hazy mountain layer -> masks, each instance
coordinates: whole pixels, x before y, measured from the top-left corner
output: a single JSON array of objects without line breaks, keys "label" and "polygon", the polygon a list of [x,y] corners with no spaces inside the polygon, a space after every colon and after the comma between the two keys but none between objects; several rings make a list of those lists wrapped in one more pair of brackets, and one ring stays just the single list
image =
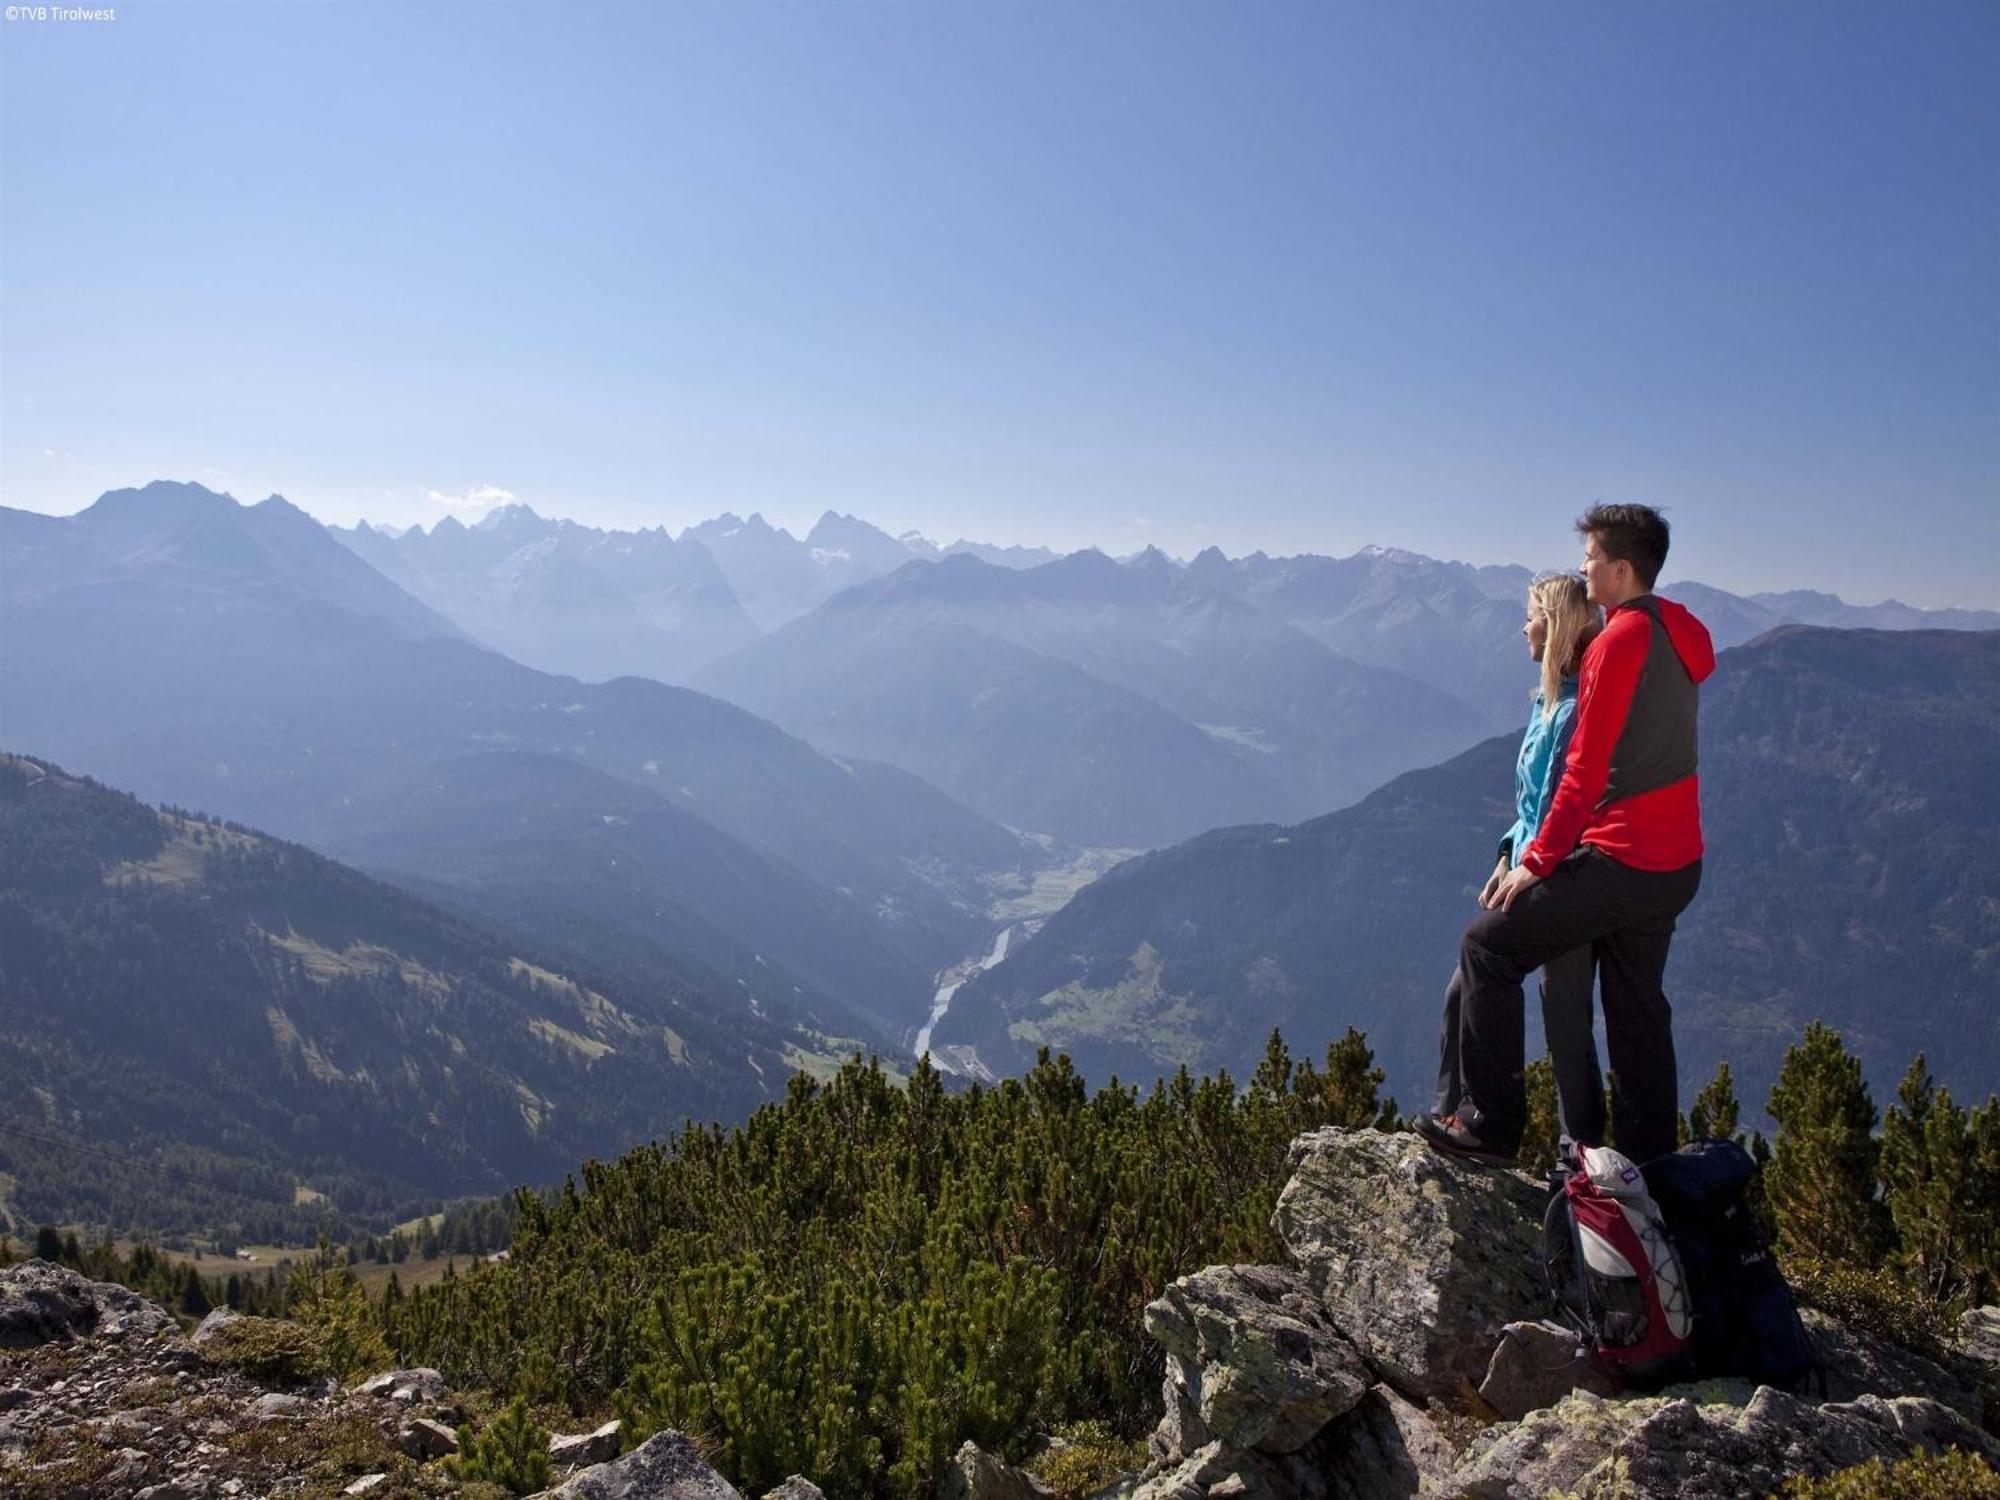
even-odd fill
[{"label": "hazy mountain layer", "polygon": [[426,532],[416,527],[393,536],[363,524],[329,532],[400,586],[461,626],[475,639],[527,665],[596,682],[627,674],[680,682],[711,660],[753,639],[758,632],[705,548],[675,541],[662,528],[618,533],[539,517],[526,506],[510,504],[469,528],[448,517]]},{"label": "hazy mountain layer", "polygon": [[1456,701],[1407,677],[1348,661],[1266,611],[1192,581],[1156,552],[1122,564],[1093,552],[1012,571],[961,555],[846,591],[801,620],[716,664],[699,681],[824,747],[893,761],[1012,825],[1086,843],[1155,844],[1244,817],[1294,818],[1347,803],[1402,769],[1450,754],[1479,736],[1485,721]]},{"label": "hazy mountain layer", "polygon": [[[49,533],[37,566],[0,576],[0,732],[146,795],[219,811],[310,843],[334,843],[406,799],[410,776],[437,762],[508,749],[576,761],[651,793],[853,902],[870,933],[857,946],[886,943],[924,975],[986,944],[987,881],[1039,857],[1015,836],[899,770],[834,761],[740,709],[700,694],[632,677],[594,686],[540,673],[441,633],[451,629],[300,516],[293,547],[275,560],[240,536],[262,513],[190,486],[143,491],[160,529],[229,543],[190,560],[188,547],[128,554],[115,570],[99,566],[101,528],[124,515],[120,496],[64,521],[7,513],[0,525]],[[772,948],[788,918],[776,901],[764,926],[730,933],[755,952]],[[912,979],[910,994],[881,997],[878,1012],[907,1008],[913,1025],[925,1012],[924,984]],[[374,591],[361,598],[348,572]]]}]

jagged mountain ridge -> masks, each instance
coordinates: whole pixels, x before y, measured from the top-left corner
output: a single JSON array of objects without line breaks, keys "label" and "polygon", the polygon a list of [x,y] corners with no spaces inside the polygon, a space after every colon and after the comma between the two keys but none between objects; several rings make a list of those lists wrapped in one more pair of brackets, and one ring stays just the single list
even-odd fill
[{"label": "jagged mountain ridge", "polygon": [[[633,677],[593,686],[533,671],[457,637],[452,628],[300,517],[298,555],[274,563],[258,551],[193,568],[179,555],[140,554],[113,573],[97,565],[97,508],[63,520],[0,513],[0,528],[46,534],[37,566],[0,575],[0,731],[140,794],[209,809],[361,860],[371,854],[352,834],[404,795],[408,777],[430,764],[507,749],[574,760],[668,802],[849,903],[856,947],[887,947],[906,976],[895,992],[874,997],[878,1013],[897,1008],[922,1018],[932,972],[990,940],[986,882],[1033,865],[1041,851],[892,767],[833,760],[738,708],[704,695]],[[211,535],[250,525],[251,510],[196,487],[169,487],[161,503],[196,509]],[[776,897],[768,910],[738,903],[747,925],[728,934],[754,952],[774,947],[795,913]],[[389,607],[355,599],[340,570],[360,576]]]},{"label": "jagged mountain ridge", "polygon": [[1356,664],[1250,603],[1199,584],[1155,550],[1121,563],[1090,551],[1024,570],[1001,569],[967,555],[910,567],[844,592],[810,615],[711,666],[698,683],[829,749],[895,762],[1003,822],[1078,842],[1124,846],[1157,844],[1246,817],[1294,819],[1345,804],[1400,770],[1449,755],[1481,734],[1485,722],[1458,702],[1401,674]]},{"label": "jagged mountain ridge", "polygon": [[[1725,654],[1704,699],[1702,771],[1708,854],[1702,893],[1682,921],[1668,978],[1687,1094],[1723,1059],[1731,1062],[1746,1100],[1761,1100],[1783,1050],[1815,1016],[1841,1028],[1883,1098],[1915,1051],[1925,1049],[1940,1077],[1962,1091],[1989,1091],[2000,1074],[2000,1040],[1991,1023],[2000,923],[1990,900],[2000,869],[2000,633],[1835,631],[1789,626]],[[1441,993],[1497,833],[1509,821],[1514,736],[1497,737],[1442,765],[1401,776],[1354,807],[1306,823],[1222,829],[1121,865],[1083,891],[1002,963],[966,983],[932,1037],[942,1056],[969,1046],[994,1073],[1017,1071],[1042,1043],[1070,1052],[1085,1073],[1147,1079],[1178,1064],[1247,1072],[1273,1024],[1308,1050],[1353,1024],[1369,1032],[1406,1106],[1428,1097]]]}]

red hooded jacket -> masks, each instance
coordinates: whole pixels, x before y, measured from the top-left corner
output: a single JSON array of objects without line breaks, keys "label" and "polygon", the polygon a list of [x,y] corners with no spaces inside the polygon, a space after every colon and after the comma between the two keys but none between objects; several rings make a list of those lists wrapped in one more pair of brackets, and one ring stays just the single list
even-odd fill
[{"label": "red hooded jacket", "polygon": [[1536,837],[1520,862],[1535,875],[1545,877],[1580,844],[1588,844],[1628,866],[1653,872],[1678,870],[1703,856],[1696,755],[1698,684],[1711,675],[1716,661],[1709,633],[1696,617],[1680,605],[1648,593],[1611,610],[1605,629],[1584,653],[1580,669],[1576,719],[1561,780]]}]

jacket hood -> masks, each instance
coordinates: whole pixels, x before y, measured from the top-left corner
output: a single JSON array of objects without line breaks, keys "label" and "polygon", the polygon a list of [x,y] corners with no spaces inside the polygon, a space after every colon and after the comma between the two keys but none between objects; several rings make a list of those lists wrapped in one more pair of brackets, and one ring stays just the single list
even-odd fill
[{"label": "jacket hood", "polygon": [[1709,631],[1696,616],[1682,605],[1656,595],[1660,621],[1666,628],[1669,640],[1693,682],[1699,684],[1712,675],[1716,662],[1715,651]]}]

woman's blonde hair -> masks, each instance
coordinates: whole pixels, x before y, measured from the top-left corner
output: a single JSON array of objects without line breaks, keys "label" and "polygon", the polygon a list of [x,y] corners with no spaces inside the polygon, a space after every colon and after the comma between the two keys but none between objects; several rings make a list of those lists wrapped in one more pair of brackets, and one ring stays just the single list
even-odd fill
[{"label": "woman's blonde hair", "polygon": [[1576,573],[1562,572],[1541,575],[1532,581],[1528,595],[1529,609],[1540,612],[1547,620],[1547,635],[1541,667],[1541,702],[1544,719],[1552,717],[1559,699],[1561,679],[1576,675],[1585,649],[1603,627],[1598,609],[1589,602],[1583,580]]}]

